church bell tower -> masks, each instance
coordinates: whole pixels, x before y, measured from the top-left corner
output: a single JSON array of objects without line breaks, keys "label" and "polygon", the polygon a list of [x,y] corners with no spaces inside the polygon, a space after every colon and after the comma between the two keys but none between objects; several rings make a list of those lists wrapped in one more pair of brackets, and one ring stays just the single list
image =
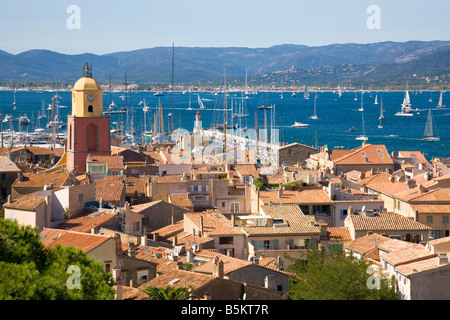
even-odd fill
[{"label": "church bell tower", "polygon": [[92,68],[87,62],[83,67],[82,77],[75,84],[72,90],[72,113],[68,115],[67,128],[67,141],[66,145],[67,161],[67,170],[70,172],[74,171],[78,173],[82,173],[86,172],[86,160],[88,155],[111,155],[110,140],[110,118],[103,115],[103,93],[98,82],[92,76]]}]

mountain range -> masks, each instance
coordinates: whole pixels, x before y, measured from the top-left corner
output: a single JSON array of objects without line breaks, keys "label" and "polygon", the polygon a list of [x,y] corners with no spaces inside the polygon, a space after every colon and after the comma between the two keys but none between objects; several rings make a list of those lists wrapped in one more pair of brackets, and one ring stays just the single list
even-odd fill
[{"label": "mountain range", "polygon": [[[247,71],[249,84],[287,84],[292,82],[324,84],[351,83],[412,83],[416,80],[425,83],[427,78],[442,84],[448,82],[450,71],[450,41],[409,41],[407,42],[384,42],[365,44],[335,44],[320,46],[311,46],[287,44],[263,48],[229,47],[174,47],[174,80],[176,84],[196,84],[221,82],[226,71],[227,82],[243,83]],[[170,84],[172,77],[172,47],[167,46],[98,55],[89,53],[71,55],[45,50],[31,50],[17,54],[13,54],[0,50],[0,81],[28,82],[53,81],[69,83],[75,81],[81,76],[83,64],[87,62],[92,65],[94,77],[101,82],[107,82],[110,76],[114,83],[124,83],[125,73],[129,83],[148,84]]]}]

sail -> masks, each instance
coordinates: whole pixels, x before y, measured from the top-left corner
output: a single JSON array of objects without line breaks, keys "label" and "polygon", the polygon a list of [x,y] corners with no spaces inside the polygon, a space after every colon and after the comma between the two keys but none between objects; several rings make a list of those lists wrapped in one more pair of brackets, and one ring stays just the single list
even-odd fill
[{"label": "sail", "polygon": [[198,101],[200,108],[205,108],[204,104],[203,104],[201,99],[198,93]]},{"label": "sail", "polygon": [[443,106],[443,93],[441,90],[439,101],[437,107],[438,108],[442,108]]},{"label": "sail", "polygon": [[427,140],[439,140],[439,136],[438,138],[437,135],[435,135],[434,123],[432,114],[431,107],[428,114],[428,115],[424,133],[424,139]]},{"label": "sail", "polygon": [[405,93],[404,104],[410,105],[410,100],[409,93],[407,90]]}]

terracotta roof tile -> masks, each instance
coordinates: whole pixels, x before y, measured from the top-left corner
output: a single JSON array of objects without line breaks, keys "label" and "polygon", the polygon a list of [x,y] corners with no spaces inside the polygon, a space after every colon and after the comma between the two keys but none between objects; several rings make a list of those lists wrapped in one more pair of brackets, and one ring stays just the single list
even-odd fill
[{"label": "terracotta roof tile", "polygon": [[407,249],[395,251],[384,254],[380,258],[384,260],[395,266],[408,263],[431,258],[437,256],[428,250],[424,247],[415,246]]},{"label": "terracotta roof tile", "polygon": [[176,288],[183,287],[191,286],[195,289],[198,289],[209,283],[215,279],[215,277],[211,275],[202,274],[188,271],[175,269],[164,273],[160,275],[141,285],[138,289],[142,289],[149,286],[160,287],[166,287],[170,285]]},{"label": "terracotta roof tile", "polygon": [[431,258],[430,258],[414,262],[404,264],[396,267],[396,270],[406,276],[413,275],[411,274],[421,272],[425,271],[430,270],[441,267],[448,267],[448,265],[438,266],[439,257],[433,257]]},{"label": "terracotta roof tile", "polygon": [[278,198],[278,190],[270,191],[260,191],[260,199],[264,204],[268,204],[269,202],[291,204],[295,203],[300,204],[333,204],[333,202],[322,188],[308,187],[298,189],[294,191],[288,190],[283,190],[281,198]]},{"label": "terracotta roof tile", "polygon": [[[266,234],[314,234],[319,235],[321,231],[320,226],[317,224],[314,216],[304,215],[298,205],[294,204],[275,204],[273,205],[265,205],[261,206],[261,210],[269,217],[272,217],[274,221],[273,226],[246,226],[241,228],[249,235]],[[277,226],[276,220],[288,224],[285,226]],[[260,216],[264,218],[264,214]]]},{"label": "terracotta roof tile", "polygon": [[190,194],[188,193],[175,193],[173,194],[169,194],[169,202],[174,204],[180,206],[187,208],[192,208],[195,206],[190,198]]},{"label": "terracotta roof tile", "polygon": [[0,156],[0,172],[19,172],[21,171],[8,157],[4,156]]},{"label": "terracotta roof tile", "polygon": [[[332,160],[336,165],[353,164],[355,165],[360,164],[392,164],[393,166],[393,161],[384,145],[376,145],[366,144],[358,148],[353,149],[351,153],[348,153],[333,160]],[[367,163],[364,159],[365,156],[367,159]]]},{"label": "terracotta roof tile", "polygon": [[123,170],[124,168],[123,160],[121,156],[111,156],[91,155],[92,161],[93,162],[98,162],[105,163],[109,171],[110,170]]},{"label": "terracotta roof tile", "polygon": [[366,254],[372,251],[373,250],[375,250],[376,246],[378,246],[384,243],[392,240],[392,239],[380,235],[376,233],[373,233],[373,234],[362,237],[344,245],[344,247],[360,254]]},{"label": "terracotta roof tile", "polygon": [[41,203],[45,202],[46,197],[44,196],[36,196],[34,192],[33,194],[28,194],[11,201],[11,203],[5,203],[3,206],[7,208],[15,209],[32,210],[36,209]]},{"label": "terracotta roof tile", "polygon": [[96,188],[96,201],[102,200],[103,202],[114,201],[119,201],[122,199],[123,193],[126,187],[124,182],[121,179],[112,177],[106,177],[102,180],[95,180]]},{"label": "terracotta roof tile", "polygon": [[52,248],[59,244],[63,246],[74,246],[80,248],[85,252],[88,252],[97,247],[106,241],[108,241],[112,237],[95,234],[91,234],[79,232],[63,230],[59,229],[51,229],[49,228],[42,231],[40,235],[45,248]]},{"label": "terracotta roof tile", "polygon": [[42,188],[48,183],[53,183],[53,187],[56,188],[64,185],[68,180],[70,174],[54,173],[23,173],[23,177],[22,180],[18,179],[12,185],[12,187],[17,188],[23,187],[30,188],[28,187]]},{"label": "terracotta roof tile", "polygon": [[129,194],[136,194],[134,193],[140,194],[144,194],[144,196],[147,192],[147,182],[148,182],[147,178],[135,177],[126,177],[126,193]]},{"label": "terracotta roof tile", "polygon": [[99,226],[103,223],[110,220],[115,218],[116,214],[109,211],[103,212],[85,212],[74,218],[68,220],[56,228],[61,229],[66,229],[68,230],[89,233],[91,232],[91,228],[95,226]]},{"label": "terracotta roof tile", "polygon": [[348,241],[352,241],[348,228],[344,227],[327,227],[327,229],[329,240],[346,242]]},{"label": "terracotta roof tile", "polygon": [[203,218],[204,231],[205,235],[230,235],[243,234],[239,227],[232,227],[230,222],[220,211],[208,210],[209,211],[199,212],[185,213],[184,218],[191,220],[200,230],[200,217],[204,217]]},{"label": "terracotta roof tile", "polygon": [[431,228],[427,226],[408,218],[396,213],[386,212],[376,212],[371,216],[364,216],[363,214],[357,213],[348,217],[351,221],[356,232],[357,231],[374,231],[397,230],[431,230]]}]

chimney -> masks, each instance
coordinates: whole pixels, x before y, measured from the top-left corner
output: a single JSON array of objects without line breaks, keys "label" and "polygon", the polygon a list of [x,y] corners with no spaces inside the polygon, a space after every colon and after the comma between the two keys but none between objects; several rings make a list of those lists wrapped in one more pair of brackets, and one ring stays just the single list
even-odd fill
[{"label": "chimney", "polygon": [[365,179],[365,172],[360,172],[359,177],[360,180]]},{"label": "chimney", "polygon": [[11,204],[11,195],[8,195],[7,198],[7,203],[10,204]]},{"label": "chimney", "polygon": [[182,261],[178,261],[176,265],[176,268],[179,270],[184,270],[183,262]]},{"label": "chimney", "polygon": [[259,257],[255,256],[253,256],[253,263],[257,265],[259,264]]},{"label": "chimney", "polygon": [[427,189],[422,185],[420,184],[417,186],[419,190],[419,194],[421,194],[427,191]]},{"label": "chimney", "polygon": [[280,183],[278,191],[278,198],[282,198],[283,194],[283,187],[282,183]]},{"label": "chimney", "polygon": [[275,288],[273,277],[274,276],[269,275],[265,277],[264,284],[265,288],[272,289],[274,290]]},{"label": "chimney", "polygon": [[116,299],[118,300],[122,300],[122,286],[121,273],[121,269],[119,266],[115,266],[113,269],[112,273],[113,279],[115,283],[116,289]]},{"label": "chimney", "polygon": [[416,186],[416,181],[414,179],[410,179],[406,181],[407,186],[408,190],[411,189],[415,188]]},{"label": "chimney", "polygon": [[231,216],[231,226],[234,227],[235,225],[235,216],[233,213]]},{"label": "chimney", "polygon": [[351,205],[350,207],[349,205],[348,212],[349,217],[350,215],[354,215],[355,213],[354,209]]},{"label": "chimney", "polygon": [[178,244],[177,238],[178,237],[174,236],[172,242],[173,247],[177,246]]},{"label": "chimney", "polygon": [[438,266],[439,266],[443,265],[448,264],[448,258],[447,253],[440,253],[439,255]]},{"label": "chimney", "polygon": [[216,256],[213,260],[213,276],[216,277],[223,278],[224,272],[224,265],[222,260],[218,260],[220,259]]},{"label": "chimney", "polygon": [[99,228],[95,223],[93,227],[91,227],[91,234],[98,234],[99,230]]},{"label": "chimney", "polygon": [[280,256],[277,256],[276,262],[278,271],[281,271],[283,262],[282,261]]},{"label": "chimney", "polygon": [[117,233],[115,233],[114,237],[116,241],[116,254],[119,255],[123,255],[123,252],[121,238],[119,234]]},{"label": "chimney", "polygon": [[233,257],[234,256],[233,252],[234,252],[232,248],[228,248],[227,250],[226,248],[226,252],[227,256]]},{"label": "chimney", "polygon": [[389,178],[390,183],[391,182],[395,182],[395,175],[391,174]]},{"label": "chimney", "polygon": [[192,263],[193,263],[194,258],[193,249],[194,248],[192,248],[188,250],[187,253],[187,262]]},{"label": "chimney", "polygon": [[155,242],[159,241],[159,233],[155,232],[154,234],[153,232],[153,241],[155,241]]},{"label": "chimney", "polygon": [[143,235],[142,237],[141,235],[141,245],[142,245],[146,246],[147,244],[147,235]]},{"label": "chimney", "polygon": [[200,236],[203,237],[204,233],[204,226],[203,215],[200,215]]},{"label": "chimney", "polygon": [[367,235],[372,235],[373,233],[373,231],[369,231],[368,230]]},{"label": "chimney", "polygon": [[129,242],[128,244],[128,248],[127,252],[129,257],[135,257],[136,249],[135,244],[133,242]]}]

